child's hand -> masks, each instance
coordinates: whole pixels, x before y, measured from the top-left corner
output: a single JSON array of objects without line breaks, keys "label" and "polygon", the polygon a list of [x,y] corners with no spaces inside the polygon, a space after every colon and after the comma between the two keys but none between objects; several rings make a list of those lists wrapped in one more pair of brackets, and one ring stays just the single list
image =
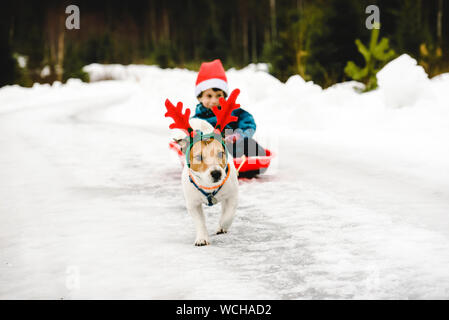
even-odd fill
[{"label": "child's hand", "polygon": [[239,133],[235,133],[230,135],[229,135],[225,137],[225,142],[228,143],[234,143],[241,138],[241,135]]}]

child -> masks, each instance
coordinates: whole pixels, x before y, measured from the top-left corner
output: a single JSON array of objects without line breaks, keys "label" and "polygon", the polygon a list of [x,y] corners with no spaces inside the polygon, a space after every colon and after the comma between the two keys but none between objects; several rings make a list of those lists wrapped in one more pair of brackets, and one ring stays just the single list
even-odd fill
[{"label": "child", "polygon": [[[217,119],[212,111],[212,108],[219,105],[219,100],[221,97],[226,98],[229,92],[226,75],[220,59],[217,59],[211,62],[203,62],[197,77],[195,91],[199,103],[196,107],[195,115],[192,117],[205,120],[215,127]],[[234,157],[241,157],[243,154],[247,156],[264,156],[265,152],[252,137],[256,129],[256,125],[253,116],[241,108],[232,111],[232,115],[238,117],[237,121],[229,123],[224,130],[225,135],[224,138],[228,149]]]}]

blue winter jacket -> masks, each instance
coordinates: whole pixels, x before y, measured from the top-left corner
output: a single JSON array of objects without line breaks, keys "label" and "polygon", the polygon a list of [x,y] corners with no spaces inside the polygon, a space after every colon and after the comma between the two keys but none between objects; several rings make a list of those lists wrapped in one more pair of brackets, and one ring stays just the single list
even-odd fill
[{"label": "blue winter jacket", "polygon": [[[250,138],[253,136],[256,129],[256,125],[253,117],[250,113],[246,111],[241,108],[232,111],[232,116],[236,116],[238,119],[237,121],[231,122],[224,128],[234,130],[241,129],[237,131],[242,137],[246,137]],[[195,115],[191,118],[197,118],[202,119],[208,121],[214,128],[217,121],[215,114],[211,111],[213,110],[208,109],[201,104],[203,103],[199,103],[196,107]]]}]

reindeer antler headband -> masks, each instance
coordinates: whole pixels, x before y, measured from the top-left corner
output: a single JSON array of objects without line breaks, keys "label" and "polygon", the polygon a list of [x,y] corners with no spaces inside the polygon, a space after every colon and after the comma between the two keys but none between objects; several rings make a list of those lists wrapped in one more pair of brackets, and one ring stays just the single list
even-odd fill
[{"label": "reindeer antler headband", "polygon": [[175,128],[183,130],[189,137],[191,141],[190,145],[186,153],[186,162],[190,168],[189,159],[189,154],[193,144],[200,140],[215,139],[219,139],[226,151],[227,149],[225,144],[221,137],[221,133],[229,122],[233,122],[238,120],[238,118],[232,115],[233,110],[239,109],[240,105],[235,103],[240,92],[239,88],[232,91],[227,101],[222,96],[219,100],[219,102],[221,109],[217,106],[213,107],[212,112],[216,115],[217,121],[214,132],[209,134],[204,134],[198,130],[194,131],[189,123],[190,109],[186,109],[184,114],[182,113],[183,105],[181,101],[177,103],[176,107],[166,98],[165,104],[167,111],[164,117],[171,117],[175,122],[169,125],[170,130]]}]

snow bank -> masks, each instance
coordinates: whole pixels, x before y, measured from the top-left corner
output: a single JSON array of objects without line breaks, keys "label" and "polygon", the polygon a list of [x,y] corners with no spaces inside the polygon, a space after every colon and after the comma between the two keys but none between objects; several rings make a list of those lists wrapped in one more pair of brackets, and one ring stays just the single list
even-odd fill
[{"label": "snow bank", "polygon": [[417,65],[417,61],[406,54],[402,55],[386,65],[382,70],[377,73],[378,85],[384,96],[385,104],[390,107],[398,107],[411,106],[429,90],[429,80],[422,66]]},{"label": "snow bank", "polygon": [[[257,125],[256,139],[274,148],[285,138],[305,139],[303,143],[335,145],[348,148],[366,149],[387,154],[400,152],[404,157],[429,157],[437,153],[443,159],[446,155],[444,137],[449,136],[449,115],[448,100],[449,74],[441,75],[430,80],[420,66],[409,55],[403,55],[388,63],[378,74],[379,88],[369,93],[359,93],[353,88],[363,88],[363,84],[355,81],[340,83],[325,89],[294,74],[285,84],[267,73],[267,66],[263,64],[252,64],[240,70],[230,69],[227,73],[230,89],[241,88],[239,100],[242,107],[254,115]],[[71,79],[67,84],[37,85],[30,89],[8,86],[0,89],[1,104],[0,112],[13,108],[14,100],[23,95],[28,96],[29,105],[39,105],[57,100],[60,94],[70,95],[74,90],[79,95],[95,95],[97,91],[108,92],[113,97],[118,94],[116,88],[129,87],[133,94],[121,97],[121,102],[114,108],[110,108],[103,116],[105,120],[130,125],[137,125],[163,131],[170,137],[169,120],[164,117],[164,102],[167,97],[174,103],[182,101],[185,107],[193,110],[198,102],[193,94],[196,72],[184,69],[162,69],[156,66],[132,65],[108,65],[92,64],[84,67],[84,71],[88,72],[92,83],[88,85]],[[416,146],[420,147],[422,152],[417,151]],[[114,81],[101,81],[106,79]]]},{"label": "snow bank", "polygon": [[[403,55],[388,63],[378,74],[379,88],[372,92],[360,94],[354,88],[363,88],[363,84],[353,81],[337,84],[324,90],[319,86],[296,75],[290,77],[285,84],[268,74],[266,64],[253,64],[241,70],[231,69],[227,71],[230,89],[241,88],[239,101],[243,108],[254,114],[258,127],[256,134],[262,138],[274,135],[278,137],[312,133],[326,134],[336,139],[341,139],[342,135],[355,134],[384,134],[385,138],[397,135],[397,131],[401,131],[401,138],[408,133],[413,135],[424,130],[442,133],[447,131],[449,120],[449,111],[447,107],[449,80],[449,75],[443,75],[429,80],[423,69],[409,55]],[[79,94],[94,94],[98,86],[114,87],[113,83],[107,84],[100,80],[113,79],[116,85],[133,87],[134,95],[106,115],[112,120],[129,124],[152,125],[162,128],[169,122],[164,116],[164,102],[167,97],[173,102],[182,101],[185,107],[193,109],[197,103],[194,93],[194,87],[196,72],[183,69],[162,69],[156,66],[130,65],[108,65],[93,64],[83,67],[94,84],[89,85],[71,81],[64,85],[56,83],[52,86],[44,85],[35,85],[31,90],[8,85],[0,90],[1,101],[0,112],[20,93],[38,99],[40,103],[57,96],[56,92],[67,92],[81,88]],[[111,89],[111,95],[116,90]]]},{"label": "snow bank", "polygon": [[[411,166],[414,162],[434,167],[434,175],[438,176],[437,170],[443,170],[445,159],[449,159],[449,152],[445,138],[449,135],[449,113],[448,102],[449,74],[429,79],[422,68],[409,55],[403,55],[389,63],[378,73],[379,89],[366,93],[359,93],[353,88],[363,88],[363,84],[355,81],[340,83],[324,89],[310,81],[306,81],[298,75],[291,76],[285,84],[267,73],[267,66],[263,64],[253,64],[239,70],[229,69],[227,73],[230,90],[241,88],[239,101],[243,108],[252,113],[257,123],[256,139],[264,146],[276,151],[284,140],[300,140],[302,144],[336,148],[343,153],[357,153],[366,160],[380,156],[388,160],[401,159]],[[11,85],[0,89],[0,112],[14,107],[14,101],[25,94],[29,105],[40,105],[58,100],[60,95],[71,96],[72,91],[81,96],[94,96],[99,92],[106,94],[105,101],[119,101],[114,107],[95,111],[96,116],[100,115],[106,121],[156,130],[170,138],[171,133],[168,127],[170,120],[164,117],[164,102],[167,97],[174,103],[182,101],[185,107],[193,110],[198,102],[194,94],[194,85],[197,73],[186,69],[162,69],[156,66],[132,65],[110,65],[90,64],[83,69],[89,73],[92,84],[86,84],[72,79],[66,84],[36,85],[30,90]],[[101,81],[105,79],[113,79],[113,81]],[[273,170],[279,166],[275,163]]]},{"label": "snow bank", "polygon": [[[252,64],[240,70],[230,69],[227,73],[230,89],[241,88],[241,93],[238,100],[243,107],[254,115],[257,125],[256,137],[263,145],[276,149],[280,142],[286,139],[302,139],[302,143],[317,145],[336,146],[359,152],[382,154],[389,157],[400,157],[433,163],[448,156],[445,139],[449,134],[449,113],[448,102],[449,74],[429,79],[423,69],[409,55],[403,55],[389,63],[378,73],[379,89],[366,93],[360,94],[353,88],[363,88],[363,84],[355,81],[340,83],[325,89],[294,74],[285,84],[267,73],[267,66],[263,64]],[[174,103],[182,101],[185,108],[191,108],[193,113],[197,101],[193,91],[197,73],[186,69],[162,69],[156,66],[130,65],[108,65],[90,64],[83,69],[89,73],[92,84],[87,84],[71,79],[67,84],[37,85],[30,89],[8,86],[0,89],[0,112],[13,108],[14,100],[27,95],[30,106],[56,101],[61,94],[70,96],[72,91],[80,95],[94,95],[98,92],[108,92],[113,101],[124,87],[129,89],[130,94],[122,96],[116,106],[105,111],[102,116],[107,121],[150,128],[164,132],[169,138],[170,134],[168,127],[170,120],[164,117],[164,102],[167,97]],[[113,81],[101,81],[105,79],[113,79]]]}]

